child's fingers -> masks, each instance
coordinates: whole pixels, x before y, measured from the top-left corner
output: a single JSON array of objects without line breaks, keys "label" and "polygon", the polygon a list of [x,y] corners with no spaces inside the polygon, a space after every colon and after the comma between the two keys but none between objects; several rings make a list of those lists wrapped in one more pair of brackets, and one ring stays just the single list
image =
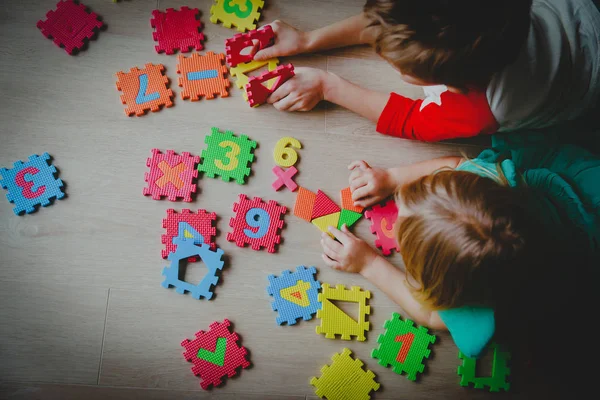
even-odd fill
[{"label": "child's fingers", "polygon": [[349,232],[343,232],[332,226],[328,226],[328,231],[332,233],[334,236],[342,245],[346,245],[351,241],[353,234],[348,231]]},{"label": "child's fingers", "polygon": [[350,181],[350,189],[352,193],[359,188],[366,186],[368,183],[368,177],[361,175],[362,176],[357,176],[357,177]]},{"label": "child's fingers", "polygon": [[357,201],[362,200],[367,197],[373,194],[371,192],[371,188],[369,185],[365,185],[361,187],[356,189],[357,190],[352,191],[352,200],[356,202]]},{"label": "child's fingers", "polygon": [[273,104],[279,101],[280,101],[286,97],[291,93],[291,86],[287,83],[290,81],[288,81],[284,83],[267,98],[267,103]]},{"label": "child's fingers", "polygon": [[325,233],[322,233],[321,242],[324,249],[326,248],[332,252],[330,253],[336,256],[335,258],[343,250],[343,246],[338,242],[334,240],[331,236]]},{"label": "child's fingers", "polygon": [[282,111],[287,111],[295,104],[297,100],[295,96],[291,95],[289,95],[277,102],[273,103],[273,105],[277,110]]},{"label": "child's fingers", "polygon": [[327,254],[322,254],[322,259],[324,260],[325,264],[333,268],[338,269],[342,269],[342,266],[337,261],[333,260],[326,255]]},{"label": "child's fingers", "polygon": [[363,160],[356,160],[352,162],[348,167],[349,170],[353,170],[356,168],[361,168],[363,169],[370,168],[369,164],[367,163]]}]

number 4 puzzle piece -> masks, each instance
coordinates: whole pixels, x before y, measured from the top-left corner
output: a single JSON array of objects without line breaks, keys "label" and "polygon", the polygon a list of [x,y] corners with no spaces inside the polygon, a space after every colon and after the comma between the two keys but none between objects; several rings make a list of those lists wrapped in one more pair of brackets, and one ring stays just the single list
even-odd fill
[{"label": "number 4 puzzle piece", "polygon": [[365,217],[371,220],[371,232],[377,235],[377,239],[375,241],[375,246],[381,249],[383,255],[390,255],[392,249],[396,249],[399,253],[400,249],[398,243],[394,235],[394,225],[397,219],[398,211],[395,201],[391,198],[382,206],[378,204],[374,206],[369,210],[365,211]]},{"label": "number 4 puzzle piece", "polygon": [[231,38],[225,40],[226,53],[226,60],[230,67],[234,67],[241,63],[245,63],[253,60],[254,54],[240,54],[243,50],[249,47],[254,47],[254,41],[258,41],[258,47],[256,52],[272,45],[274,41],[274,34],[270,24],[263,27],[243,34],[237,34]]},{"label": "number 4 puzzle piece", "polygon": [[131,68],[130,72],[126,73],[121,71],[116,74],[118,80],[116,84],[117,89],[122,92],[121,99],[122,103],[126,105],[125,114],[129,116],[135,115],[142,116],[149,110],[156,112],[160,110],[162,106],[169,107],[173,105],[172,99],[174,95],[171,89],[167,89],[168,79],[163,73],[165,68],[162,64],[154,65],[148,62],[142,70],[136,67]]},{"label": "number 4 puzzle piece", "polygon": [[[265,103],[268,97],[284,83],[295,75],[293,64],[280,65],[273,71],[267,71],[258,76],[250,77],[247,85],[246,86],[246,91],[249,105],[252,107]],[[274,78],[276,79],[269,89],[267,88],[264,83]]]}]

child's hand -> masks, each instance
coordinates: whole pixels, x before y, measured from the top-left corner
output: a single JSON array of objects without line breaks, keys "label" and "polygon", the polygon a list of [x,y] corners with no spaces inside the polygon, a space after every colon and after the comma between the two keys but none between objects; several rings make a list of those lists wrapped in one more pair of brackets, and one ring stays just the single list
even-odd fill
[{"label": "child's hand", "polygon": [[380,168],[374,168],[364,161],[354,161],[347,168],[352,171],[349,179],[352,196],[355,205],[366,207],[376,204],[387,198],[395,191],[396,187],[393,177],[388,170]]},{"label": "child's hand", "polygon": [[307,49],[307,40],[306,33],[299,30],[286,23],[279,20],[275,20],[270,25],[275,35],[275,41],[273,45],[257,52],[254,56],[254,60],[265,60],[276,57],[283,56],[289,56],[305,52]]},{"label": "child's hand", "polygon": [[308,111],[315,107],[321,100],[324,100],[324,88],[328,73],[322,70],[313,68],[300,67],[295,69],[295,76],[283,84],[268,97],[267,102],[271,104],[277,109],[281,111]]},{"label": "child's hand", "polygon": [[337,242],[324,232],[322,235],[321,243],[324,252],[322,258],[327,265],[335,269],[348,272],[359,273],[378,256],[375,250],[364,241],[358,238],[348,230],[344,223],[341,231],[333,227],[329,227],[329,231],[339,240]]}]

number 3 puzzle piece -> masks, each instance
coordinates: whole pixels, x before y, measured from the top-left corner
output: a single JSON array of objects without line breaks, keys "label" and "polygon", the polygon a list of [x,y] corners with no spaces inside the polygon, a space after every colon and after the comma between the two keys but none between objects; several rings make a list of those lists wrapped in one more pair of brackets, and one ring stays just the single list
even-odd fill
[{"label": "number 3 puzzle piece", "polygon": [[[284,83],[295,75],[294,68],[292,64],[278,66],[274,71],[268,71],[258,76],[250,77],[247,85],[246,86],[246,90],[249,106],[254,107],[266,102],[268,97]],[[268,89],[264,83],[272,79],[275,79]]]},{"label": "number 3 puzzle piece", "polygon": [[364,213],[365,217],[371,220],[371,232],[377,235],[377,239],[375,241],[375,246],[381,249],[383,255],[390,255],[392,249],[396,249],[399,253],[400,249],[398,243],[394,235],[394,225],[398,216],[398,210],[394,200],[390,199],[382,206],[378,204],[374,206],[369,210]]},{"label": "number 3 puzzle piece", "polygon": [[260,11],[264,5],[264,0],[215,0],[215,4],[211,6],[210,12],[211,14],[210,21],[215,24],[220,21],[224,27],[229,28],[235,26],[239,32],[245,32],[256,28],[256,23],[260,18]]},{"label": "number 3 puzzle piece", "polygon": [[230,67],[234,67],[241,63],[249,62],[253,60],[254,54],[240,54],[246,48],[254,46],[254,40],[258,41],[258,48],[256,52],[272,45],[274,41],[274,34],[271,25],[267,25],[259,29],[253,30],[243,34],[237,34],[225,41],[226,51],[226,60]]},{"label": "number 3 puzzle piece", "polygon": [[116,84],[117,89],[122,92],[121,99],[122,103],[126,105],[125,114],[129,116],[135,115],[142,116],[149,110],[156,112],[160,110],[162,106],[171,107],[173,104],[172,98],[174,95],[171,89],[167,89],[168,79],[163,73],[165,68],[162,64],[154,65],[148,62],[142,70],[136,67],[131,68],[130,72],[126,73],[121,71],[116,74],[118,80]]}]

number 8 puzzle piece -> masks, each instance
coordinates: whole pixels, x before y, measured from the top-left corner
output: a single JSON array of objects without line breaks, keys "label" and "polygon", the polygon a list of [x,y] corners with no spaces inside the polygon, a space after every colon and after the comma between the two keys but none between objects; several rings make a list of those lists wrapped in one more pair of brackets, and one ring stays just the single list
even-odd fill
[{"label": "number 8 puzzle piece", "polygon": [[174,96],[172,90],[167,88],[168,78],[163,75],[164,66],[160,64],[156,65],[149,63],[141,70],[136,67],[131,68],[130,72],[126,73],[121,71],[116,74],[118,80],[116,84],[117,89],[122,92],[121,99],[122,103],[126,105],[125,114],[129,116],[135,115],[142,116],[149,110],[156,112],[160,110],[162,106],[170,107],[173,105],[172,98]]},{"label": "number 8 puzzle piece", "polygon": [[215,24],[222,22],[223,26],[227,28],[236,27],[239,32],[244,32],[247,30],[252,30],[256,28],[256,23],[260,17],[260,11],[264,5],[264,0],[215,0],[215,4],[211,6],[210,12],[211,14],[210,21]]}]

